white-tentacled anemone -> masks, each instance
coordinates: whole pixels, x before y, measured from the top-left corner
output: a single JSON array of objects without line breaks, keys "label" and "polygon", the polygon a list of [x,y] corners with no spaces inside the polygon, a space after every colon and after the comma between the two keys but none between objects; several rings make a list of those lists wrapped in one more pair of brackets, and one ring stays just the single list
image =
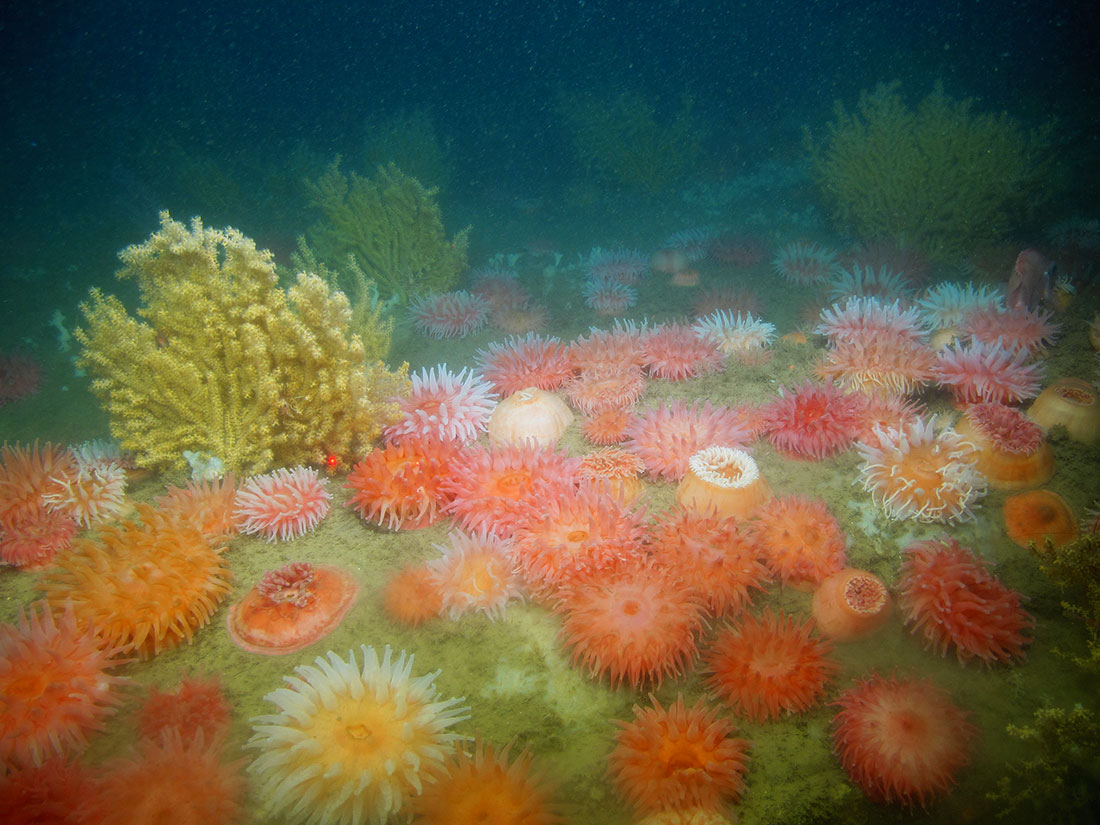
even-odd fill
[{"label": "white-tentacled anemone", "polygon": [[440,671],[410,679],[414,656],[385,647],[381,660],[373,647],[362,645],[363,665],[360,671],[351,650],[346,662],[333,652],[315,660],[316,666],[303,665],[295,668],[296,676],[284,676],[289,687],[277,689],[263,697],[277,706],[279,713],[253,718],[253,735],[246,746],[261,751],[248,769],[258,782],[257,795],[265,800],[271,811],[307,825],[366,823],[382,824],[405,806],[406,798],[421,794],[422,778],[439,769],[462,735],[448,731],[449,727],[470,717],[460,698],[440,700],[433,683]]}]

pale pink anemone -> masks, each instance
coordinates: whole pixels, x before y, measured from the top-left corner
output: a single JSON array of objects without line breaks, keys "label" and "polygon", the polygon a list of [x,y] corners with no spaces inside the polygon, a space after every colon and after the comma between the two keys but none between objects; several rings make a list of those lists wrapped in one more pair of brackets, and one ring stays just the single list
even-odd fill
[{"label": "pale pink anemone", "polygon": [[503,342],[492,342],[486,350],[479,350],[476,355],[482,377],[489,382],[501,397],[506,397],[530,386],[545,390],[557,390],[573,373],[566,346],[557,337],[544,337],[531,332],[524,336],[511,336]]},{"label": "pale pink anemone", "polygon": [[628,439],[624,448],[642,458],[649,474],[667,481],[679,481],[687,472],[689,460],[693,454],[707,447],[718,446],[741,448],[752,438],[742,411],[736,408],[695,401],[690,407],[679,399],[669,403],[661,401],[657,407],[647,409],[637,414],[626,430]]},{"label": "pale pink anemone", "polygon": [[480,329],[486,324],[490,308],[489,302],[483,298],[465,291],[461,290],[447,293],[433,293],[423,297],[416,298],[411,304],[410,309],[417,330],[432,338],[461,337]]},{"label": "pale pink anemone", "polygon": [[1044,365],[1037,363],[1027,363],[1028,355],[1025,350],[1009,350],[1001,342],[987,343],[975,341],[968,346],[950,346],[939,352],[934,370],[936,380],[951,390],[959,403],[968,404],[985,401],[1009,404],[1032,398],[1038,394]]},{"label": "pale pink anemone", "polygon": [[406,398],[398,399],[403,417],[383,430],[387,442],[398,442],[406,436],[435,437],[441,440],[468,443],[477,439],[479,434],[487,430],[488,420],[497,402],[492,386],[477,373],[465,368],[456,374],[449,371],[445,364],[414,373],[411,378],[411,394]]}]

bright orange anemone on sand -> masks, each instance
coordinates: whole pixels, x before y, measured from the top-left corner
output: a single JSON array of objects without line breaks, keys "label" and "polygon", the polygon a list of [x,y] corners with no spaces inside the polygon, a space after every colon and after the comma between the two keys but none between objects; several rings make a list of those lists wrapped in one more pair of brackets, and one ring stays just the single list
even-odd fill
[{"label": "bright orange anemone on sand", "polygon": [[737,626],[727,628],[720,633],[706,657],[709,689],[739,715],[757,722],[803,712],[817,703],[824,694],[825,686],[839,667],[826,657],[832,647],[813,633],[813,621],[799,622],[790,616],[772,614],[770,610],[758,617],[746,615]]},{"label": "bright orange anemone on sand", "polygon": [[691,709],[686,706],[681,694],[667,710],[651,695],[652,706],[645,708],[634,705],[634,721],[617,721],[616,745],[609,758],[609,773],[620,795],[636,808],[645,813],[698,806],[713,809],[738,799],[745,789],[744,775],[747,771],[748,740],[734,738],[735,726],[720,716],[717,708],[708,708],[702,698]]},{"label": "bright orange anemone on sand", "polygon": [[449,499],[441,490],[441,481],[447,477],[449,464],[457,449],[456,443],[435,438],[406,436],[400,443],[376,448],[351,469],[344,486],[354,492],[345,504],[353,508],[363,519],[390,530],[413,529],[432,525],[442,517],[442,509]]},{"label": "bright orange anemone on sand", "polygon": [[79,630],[71,606],[55,617],[46,604],[34,604],[26,614],[21,611],[18,625],[0,623],[0,775],[15,766],[41,766],[52,756],[62,756],[82,751],[87,745],[87,734],[105,729],[104,720],[120,702],[117,689],[130,680],[107,674],[108,670],[122,663],[116,656],[117,648],[102,648],[91,629]]},{"label": "bright orange anemone on sand", "polygon": [[267,572],[242,600],[230,608],[226,617],[227,630],[234,643],[248,652],[272,655],[280,655],[295,652],[325,637],[336,628],[353,605],[359,593],[359,585],[350,573],[334,566],[315,566],[307,562],[295,562]]},{"label": "bright orange anemone on sand", "polygon": [[818,630],[825,636],[835,641],[849,641],[865,637],[881,627],[889,618],[891,610],[891,598],[884,582],[869,571],[852,568],[846,568],[825,578],[813,593],[812,611]]},{"label": "bright orange anemone on sand", "polygon": [[956,431],[977,448],[976,468],[994,489],[1017,490],[1040,486],[1048,482],[1053,475],[1055,467],[1053,451],[1037,424],[1017,409],[1002,404],[983,402],[970,405],[956,425]]},{"label": "bright orange anemone on sand", "polygon": [[685,510],[725,517],[746,517],[772,497],[771,488],[759,472],[757,464],[747,452],[727,446],[709,446],[693,454],[689,459],[687,472],[680,481],[676,491],[676,501]]},{"label": "bright orange anemone on sand", "polygon": [[565,821],[556,811],[550,799],[552,788],[543,774],[533,767],[533,756],[525,750],[510,760],[510,744],[499,750],[479,739],[474,745],[472,754],[461,746],[445,764],[443,773],[432,783],[425,786],[423,794],[413,802],[417,823],[424,825],[557,825]]},{"label": "bright orange anemone on sand", "polygon": [[231,723],[231,709],[220,680],[217,676],[204,677],[184,675],[178,688],[171,692],[164,692],[155,687],[151,688],[139,714],[138,727],[140,736],[145,739],[157,740],[174,734],[180,736],[183,741],[190,741],[201,732],[206,741],[213,741],[225,733]]},{"label": "bright orange anemone on sand", "polygon": [[1074,540],[1078,534],[1078,525],[1068,505],[1060,495],[1048,490],[1034,490],[1010,496],[1005,501],[1003,511],[1006,531],[1010,539],[1019,546],[1026,547],[1030,544],[1042,545],[1048,539],[1057,547]]},{"label": "bright orange anemone on sand", "polygon": [[754,519],[746,525],[746,531],[764,562],[783,583],[799,589],[813,589],[827,577],[845,567],[847,537],[824,501],[793,495],[771,500],[757,509]]},{"label": "bright orange anemone on sand", "polygon": [[193,639],[195,631],[208,624],[218,606],[231,590],[231,572],[227,561],[213,549],[200,531],[182,524],[146,504],[137,504],[138,518],[100,527],[94,535],[75,540],[70,548],[58,556],[57,563],[45,571],[38,585],[55,610],[71,601],[78,625],[82,628],[92,627],[105,644],[132,652],[144,659]]}]

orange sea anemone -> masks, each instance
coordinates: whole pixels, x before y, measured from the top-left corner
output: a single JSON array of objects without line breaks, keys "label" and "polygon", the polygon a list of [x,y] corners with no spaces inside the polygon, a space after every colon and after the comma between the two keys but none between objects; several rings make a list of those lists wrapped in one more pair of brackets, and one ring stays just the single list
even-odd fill
[{"label": "orange sea anemone", "polygon": [[1035,621],[1021,606],[1022,597],[990,573],[985,562],[976,554],[953,539],[945,539],[918,542],[904,549],[905,560],[897,583],[900,610],[913,633],[922,635],[927,646],[943,655],[953,646],[961,664],[977,658],[988,666],[997,662],[1009,664],[1022,660],[1031,639],[1027,633]]},{"label": "orange sea anemone", "polygon": [[627,429],[633,420],[633,412],[623,409],[610,409],[583,420],[581,429],[585,439],[590,443],[599,446],[608,446],[623,443],[627,438]]},{"label": "orange sea anemone", "polygon": [[796,496],[787,496],[766,502],[756,510],[754,519],[746,525],[747,533],[765,563],[783,583],[801,589],[813,589],[828,576],[845,567],[847,539],[846,535],[824,501]]},{"label": "orange sea anemone", "polygon": [[298,651],[325,637],[337,627],[354,604],[359,592],[359,584],[350,573],[335,566],[315,566],[307,562],[295,562],[267,572],[241,601],[231,606],[226,615],[226,625],[230,637],[237,646],[249,652],[271,655],[282,655]]},{"label": "orange sea anemone", "polygon": [[100,527],[94,536],[78,539],[42,576],[38,586],[56,610],[71,600],[78,624],[83,628],[92,627],[105,644],[131,651],[144,660],[183,641],[190,643],[196,630],[206,625],[219,604],[231,590],[231,572],[227,562],[198,531],[161,514],[148,504],[137,504],[140,521],[130,520]]},{"label": "orange sea anemone", "polygon": [[245,782],[240,770],[240,762],[223,762],[224,745],[220,739],[207,741],[201,733],[186,742],[175,731],[157,740],[145,739],[140,742],[136,753],[109,763],[91,804],[89,821],[106,825],[131,825],[135,823],[157,823],[161,825],[206,825],[210,823],[233,825],[244,820]]},{"label": "orange sea anemone", "polygon": [[437,774],[462,736],[448,729],[470,716],[459,698],[441,700],[434,683],[439,671],[412,678],[413,657],[402,651],[396,655],[388,645],[380,658],[374,648],[363,645],[361,669],[352,652],[346,661],[332,652],[315,660],[316,664],[295,667],[295,676],[283,677],[288,686],[269,693],[263,698],[276,706],[276,712],[253,718],[253,735],[246,746],[260,752],[247,770],[253,777],[256,797],[264,800],[270,816],[293,815],[294,820],[320,823],[385,822],[407,810],[407,801],[421,793],[428,777]]},{"label": "orange sea anemone", "polygon": [[715,810],[699,807],[680,809],[667,809],[653,813],[638,821],[636,825],[736,825],[736,819],[732,819]]},{"label": "orange sea anemone", "polygon": [[869,571],[852,568],[845,568],[826,577],[814,591],[812,610],[818,630],[829,639],[842,642],[863,638],[881,627],[890,618],[891,598],[884,582]]},{"label": "orange sea anemone", "polygon": [[645,388],[646,382],[640,366],[632,364],[597,364],[581,370],[564,384],[563,393],[571,404],[586,415],[595,415],[604,412],[629,408],[638,400]]},{"label": "orange sea anemone", "polygon": [[399,625],[407,627],[416,627],[431,619],[439,616],[443,608],[442,598],[437,588],[432,570],[424,564],[409,564],[390,577],[385,585],[383,593],[383,608],[389,618]]},{"label": "orange sea anemone", "polygon": [[684,672],[696,655],[696,639],[704,625],[703,608],[700,598],[686,585],[668,573],[643,563],[623,564],[616,570],[602,572],[563,589],[556,611],[563,616],[560,638],[572,649],[571,662],[585,668],[595,677],[607,676],[612,687],[626,681],[635,689],[642,681],[659,685],[665,675],[675,677]]},{"label": "orange sea anemone", "polygon": [[525,750],[510,760],[510,744],[497,751],[492,745],[478,739],[471,754],[464,748],[458,748],[454,756],[445,763],[444,773],[425,787],[423,793],[415,802],[416,822],[422,825],[558,825],[564,821],[551,802],[552,787],[543,774],[532,767],[533,757]]},{"label": "orange sea anemone", "polygon": [[151,688],[138,716],[138,726],[140,737],[154,741],[173,734],[177,735],[185,742],[190,742],[201,732],[206,742],[218,741],[227,730],[230,723],[231,709],[219,676],[192,676],[184,675],[177,689],[171,692],[164,692],[155,687]]},{"label": "orange sea anemone", "polygon": [[676,501],[685,510],[724,517],[746,517],[773,496],[770,487],[760,474],[756,463],[746,451],[724,446],[709,446],[693,454],[688,461],[688,470],[681,480],[676,491]]},{"label": "orange sea anemone", "polygon": [[4,812],[6,825],[88,825],[88,808],[98,789],[96,775],[92,769],[78,762],[70,762],[60,757],[52,757],[39,766],[32,765],[11,770],[0,778],[0,811]]},{"label": "orange sea anemone", "polygon": [[776,616],[769,610],[759,617],[745,615],[739,623],[722,631],[705,657],[708,678],[707,683],[713,694],[731,707],[737,714],[758,722],[803,712],[818,702],[824,694],[825,685],[839,667],[827,658],[832,646],[813,634],[813,621],[797,622],[793,617],[781,614]]},{"label": "orange sea anemone", "polygon": [[1028,409],[1027,414],[1046,431],[1057,425],[1064,426],[1071,437],[1082,443],[1091,445],[1100,442],[1100,401],[1095,388],[1088,382],[1078,378],[1068,377],[1059,379],[1043,390]]},{"label": "orange sea anemone", "polygon": [[667,570],[693,588],[703,599],[708,612],[714,616],[734,616],[752,602],[752,590],[762,591],[771,574],[758,558],[755,546],[739,528],[737,520],[690,512],[677,507],[661,515],[649,528],[646,544],[658,566]]},{"label": "orange sea anemone", "polygon": [[557,394],[530,385],[501,400],[494,409],[488,420],[488,437],[492,444],[521,444],[529,440],[545,447],[553,447],[574,419],[573,413]]},{"label": "orange sea anemone", "polygon": [[1003,511],[1006,531],[1013,542],[1022,547],[1032,544],[1040,546],[1048,539],[1057,547],[1074,540],[1078,534],[1078,525],[1069,506],[1061,496],[1049,490],[1034,490],[1009,496],[1005,501]]},{"label": "orange sea anemone", "polygon": [[376,448],[351,469],[344,486],[353,491],[345,505],[353,508],[363,519],[390,530],[415,529],[433,524],[442,517],[442,509],[451,499],[442,489],[450,464],[458,449],[456,442],[427,437],[406,436],[399,443]]},{"label": "orange sea anemone", "polygon": [[46,443],[41,449],[37,443],[32,447],[3,445],[0,455],[0,562],[26,568],[38,567],[50,561],[57,552],[67,547],[76,531],[76,522],[67,511],[47,509],[44,498],[59,484],[53,478],[65,479],[75,473],[76,461],[72,451]]},{"label": "orange sea anemone", "polygon": [[606,483],[613,497],[620,499],[627,505],[633,502],[643,493],[643,486],[639,476],[645,469],[644,462],[636,455],[620,448],[608,447],[583,454],[577,473],[577,480],[582,483]]},{"label": "orange sea anemone", "polygon": [[609,773],[620,795],[636,808],[648,813],[669,809],[696,807],[715,809],[726,803],[737,801],[745,788],[749,741],[734,737],[735,727],[701,699],[691,708],[686,707],[680,694],[667,710],[652,696],[652,707],[634,706],[634,720],[630,722],[614,721],[620,729],[616,735],[616,745],[609,759]]},{"label": "orange sea anemone", "polygon": [[128,679],[111,675],[106,672],[120,664],[118,647],[102,646],[91,628],[80,630],[70,605],[54,617],[46,604],[35,604],[26,612],[20,611],[18,625],[0,623],[0,775],[13,766],[40,766],[50,757],[81,752],[87,745],[87,734],[105,729],[104,721],[120,702],[117,688],[128,683]]},{"label": "orange sea anemone", "polygon": [[232,473],[227,473],[223,478],[215,480],[189,481],[184,488],[172,486],[163,494],[153,499],[159,510],[167,516],[175,518],[198,529],[215,544],[222,542],[238,533],[238,526],[233,514],[236,496],[236,479]]},{"label": "orange sea anemone", "polygon": [[977,448],[976,469],[986,477],[990,488],[1016,490],[1044,485],[1053,476],[1055,465],[1053,451],[1037,424],[1017,409],[993,402],[983,402],[968,406],[963,417],[956,425],[956,431]]},{"label": "orange sea anemone", "polygon": [[452,530],[448,537],[448,545],[433,545],[443,555],[427,563],[433,584],[441,600],[441,612],[446,612],[452,620],[470,611],[482,612],[491,620],[502,617],[507,604],[523,599],[522,585],[510,554],[512,539],[504,539],[485,531],[473,534]]}]

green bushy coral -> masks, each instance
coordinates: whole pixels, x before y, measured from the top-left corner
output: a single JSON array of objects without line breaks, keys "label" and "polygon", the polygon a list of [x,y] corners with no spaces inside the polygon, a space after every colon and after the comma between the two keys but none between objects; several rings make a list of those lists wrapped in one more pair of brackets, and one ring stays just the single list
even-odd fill
[{"label": "green bushy coral", "polygon": [[384,297],[397,296],[402,302],[418,294],[452,289],[467,264],[469,226],[450,239],[446,237],[436,188],[427,188],[392,164],[379,167],[375,178],[365,178],[353,173],[348,177],[341,172],[338,158],[319,179],[305,182],[313,206],[320,210],[323,217],[310,231],[310,238],[318,256],[332,266],[343,266],[350,254]]},{"label": "green bushy coral", "polygon": [[1001,817],[1026,809],[1032,818],[1041,817],[1044,821],[1066,823],[1091,821],[1100,797],[1100,725],[1094,713],[1079,704],[1069,710],[1058,708],[1041,708],[1035,712],[1033,724],[1026,726],[1008,725],[1007,730],[1010,735],[1028,743],[1033,757],[1009,765],[1009,775],[999,781],[996,791],[990,793],[989,798],[1002,804]]},{"label": "green bushy coral", "polygon": [[587,171],[620,184],[656,192],[666,189],[696,163],[701,154],[704,130],[692,113],[693,105],[691,98],[685,97],[679,111],[669,119],[661,117],[652,103],[639,93],[627,92],[610,99],[592,95],[561,95],[557,110],[572,135],[574,146]]},{"label": "green bushy coral", "polygon": [[1066,614],[1081,621],[1088,631],[1088,656],[1071,656],[1076,663],[1095,672],[1100,672],[1100,532],[1087,532],[1074,540],[1057,547],[1047,540],[1041,548],[1032,548],[1038,559],[1042,571],[1063,588],[1062,607]]},{"label": "green bushy coral", "polygon": [[807,129],[805,141],[812,160],[815,177],[837,220],[867,241],[887,239],[913,246],[939,259],[970,252],[977,244],[1001,238],[1019,221],[1028,218],[1048,195],[1043,186],[1050,173],[1049,125],[1029,133],[1005,112],[998,115],[973,112],[973,100],[954,100],[937,88],[913,109],[904,102],[896,82],[862,93],[856,111],[851,113],[838,101],[825,140],[816,142]]}]

